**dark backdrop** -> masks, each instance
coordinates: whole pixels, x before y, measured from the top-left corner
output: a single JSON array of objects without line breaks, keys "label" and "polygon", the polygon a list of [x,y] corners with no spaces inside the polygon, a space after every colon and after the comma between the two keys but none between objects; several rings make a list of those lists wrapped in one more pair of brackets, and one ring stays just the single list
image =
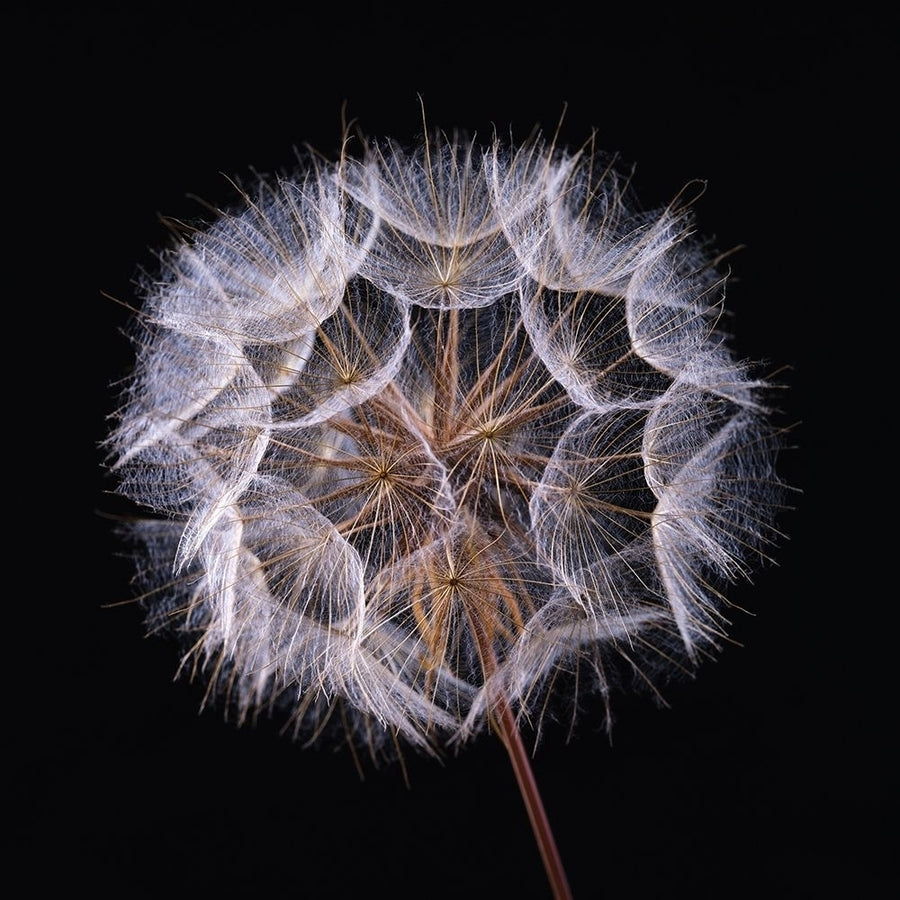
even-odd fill
[{"label": "dark backdrop", "polygon": [[546,898],[546,882],[504,752],[488,738],[442,764],[410,755],[405,777],[398,766],[359,777],[347,755],[299,748],[268,725],[240,730],[199,708],[200,689],[172,680],[178,656],[169,643],[144,637],[139,611],[128,603],[130,569],[111,533],[109,487],[98,448],[130,350],[120,334],[135,274],[167,236],[158,215],[189,218],[199,211],[194,196],[222,204],[232,197],[224,176],[288,166],[302,143],[333,156],[340,143],[342,110],[369,134],[411,139],[421,131],[420,95],[431,125],[488,135],[494,125],[523,137],[537,124],[551,132],[562,118],[562,142],[578,144],[596,127],[599,144],[636,166],[635,186],[649,204],[666,200],[693,178],[708,184],[696,207],[699,227],[722,247],[739,245],[729,297],[739,349],[783,369],[785,420],[800,422],[783,474],[804,493],[782,523],[788,535],[771,566],[732,596],[753,614],[736,617],[734,646],[690,683],[671,688],[666,710],[636,697],[616,697],[613,740],[600,729],[600,710],[588,704],[574,738],[551,728],[533,763],[576,898],[784,898],[882,894],[889,883],[876,846],[896,791],[883,775],[887,711],[871,698],[885,687],[875,646],[885,628],[885,591],[871,592],[859,571],[877,563],[855,551],[878,503],[879,424],[856,401],[878,390],[876,370],[858,363],[866,304],[887,307],[897,279],[881,297],[867,288],[877,208],[890,207],[890,184],[873,177],[890,150],[887,125],[897,59],[896,18],[852,10],[830,20],[742,5],[704,11],[547,7],[500,13],[483,4],[388,11],[375,7],[244,4],[234,10],[184,3],[32,9],[12,15],[7,33],[9,271],[15,275],[7,300],[20,326],[9,325],[10,483],[8,666],[12,859],[29,885],[102,896],[416,897]]}]

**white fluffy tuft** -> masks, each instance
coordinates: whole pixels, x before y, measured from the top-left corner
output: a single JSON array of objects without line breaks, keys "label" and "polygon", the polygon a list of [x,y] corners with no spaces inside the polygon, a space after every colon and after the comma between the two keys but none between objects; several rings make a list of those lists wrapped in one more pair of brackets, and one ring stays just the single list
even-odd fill
[{"label": "white fluffy tuft", "polygon": [[162,254],[159,277],[142,285],[144,307],[135,332],[137,356],[108,445],[122,493],[159,517],[137,525],[150,621],[182,632],[187,644],[185,666],[202,673],[243,719],[269,707],[285,707],[298,733],[316,737],[340,717],[355,741],[398,735],[425,749],[465,741],[487,724],[499,699],[537,720],[556,677],[586,666],[594,688],[607,696],[622,670],[646,677],[673,662],[690,667],[725,635],[726,587],[765,558],[782,492],[774,467],[777,440],[760,396],[765,386],[734,358],[720,329],[725,279],[695,240],[686,206],[642,213],[632,207],[624,179],[591,142],[572,154],[538,138],[522,146],[434,134],[410,150],[387,140],[332,165],[312,157],[298,173],[240,189],[240,203]]}]

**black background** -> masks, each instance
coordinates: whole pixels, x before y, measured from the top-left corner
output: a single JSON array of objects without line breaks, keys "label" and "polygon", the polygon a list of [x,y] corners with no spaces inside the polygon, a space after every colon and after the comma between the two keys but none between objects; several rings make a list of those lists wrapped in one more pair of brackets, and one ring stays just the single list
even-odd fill
[{"label": "black background", "polygon": [[[551,728],[533,762],[576,899],[877,896],[896,880],[879,843],[895,825],[896,785],[887,775],[889,658],[879,648],[893,601],[870,570],[890,567],[890,556],[860,553],[867,530],[875,536],[885,489],[873,469],[891,444],[864,406],[877,399],[881,345],[896,292],[896,251],[878,258],[879,215],[892,214],[891,182],[881,180],[896,82],[897,20],[858,9],[827,19],[733,4],[728,11],[550,6],[496,13],[484,4],[385,11],[376,6],[244,4],[234,10],[186,3],[130,8],[100,4],[61,10],[39,5],[8,17],[7,50],[8,252],[10,455],[7,628],[12,862],[34,890],[56,884],[95,896],[423,897],[546,898],[550,895],[504,750],[488,737],[443,764],[409,755],[406,766],[358,774],[347,755],[299,748],[268,725],[238,730],[211,711],[199,714],[200,688],[173,679],[177,651],[163,640],[144,638],[139,611],[128,603],[130,569],[110,531],[115,505],[97,446],[131,355],[122,334],[135,275],[167,237],[158,217],[190,218],[200,211],[194,195],[221,205],[233,197],[224,176],[289,167],[302,143],[334,155],[345,114],[370,135],[412,139],[421,132],[421,95],[429,125],[489,135],[493,126],[524,138],[536,124],[577,145],[596,127],[599,145],[636,165],[635,186],[647,205],[665,201],[693,178],[708,183],[696,206],[699,228],[724,249],[740,244],[728,297],[740,351],[782,371],[784,423],[799,422],[783,475],[801,490],[775,565],[731,595],[753,614],[736,616],[733,646],[690,683],[670,688],[666,710],[638,698],[617,697],[612,741],[600,728],[600,710],[588,703],[574,738]],[[867,286],[873,269],[881,270],[882,290]]]}]

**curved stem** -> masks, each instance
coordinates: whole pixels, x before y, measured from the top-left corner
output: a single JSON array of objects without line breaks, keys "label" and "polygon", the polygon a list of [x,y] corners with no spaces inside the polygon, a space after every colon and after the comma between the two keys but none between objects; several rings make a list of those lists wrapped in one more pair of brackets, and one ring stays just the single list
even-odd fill
[{"label": "curved stem", "polygon": [[572,896],[569,885],[531,765],[512,711],[505,699],[500,697],[496,705],[497,719],[495,726],[508,754],[528,813],[532,828],[555,900],[571,900]]},{"label": "curved stem", "polygon": [[[521,795],[523,799],[551,888],[554,900],[573,900],[568,881],[528,756],[514,715],[505,692],[501,686],[494,689],[489,710],[489,720],[508,753]],[[497,661],[489,635],[480,619],[467,609],[470,625],[477,644],[486,683],[497,670]]]}]

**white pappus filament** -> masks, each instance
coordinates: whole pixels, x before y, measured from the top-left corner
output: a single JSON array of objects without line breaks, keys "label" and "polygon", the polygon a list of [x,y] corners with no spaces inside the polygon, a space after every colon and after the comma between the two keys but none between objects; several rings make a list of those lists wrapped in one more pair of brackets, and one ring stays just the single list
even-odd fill
[{"label": "white pappus filament", "polygon": [[606,695],[620,673],[695,665],[727,632],[725,588],[766,558],[783,489],[774,468],[778,442],[761,394],[767,385],[735,358],[721,329],[725,278],[694,231],[687,204],[646,212],[634,206],[626,183],[590,141],[572,153],[538,136],[525,144],[432,133],[411,149],[392,141],[364,141],[363,153],[329,162],[309,154],[296,172],[242,184],[239,205],[188,231],[160,255],[159,271],[140,282],[142,308],[134,323],[135,365],[127,379],[107,445],[121,493],[151,513],[133,528],[148,619],[185,637],[185,662],[239,718],[282,707],[300,735],[317,736],[339,719],[355,742],[397,737],[429,750],[467,741],[490,721],[498,700],[536,722],[559,675],[580,671],[578,684]]}]

